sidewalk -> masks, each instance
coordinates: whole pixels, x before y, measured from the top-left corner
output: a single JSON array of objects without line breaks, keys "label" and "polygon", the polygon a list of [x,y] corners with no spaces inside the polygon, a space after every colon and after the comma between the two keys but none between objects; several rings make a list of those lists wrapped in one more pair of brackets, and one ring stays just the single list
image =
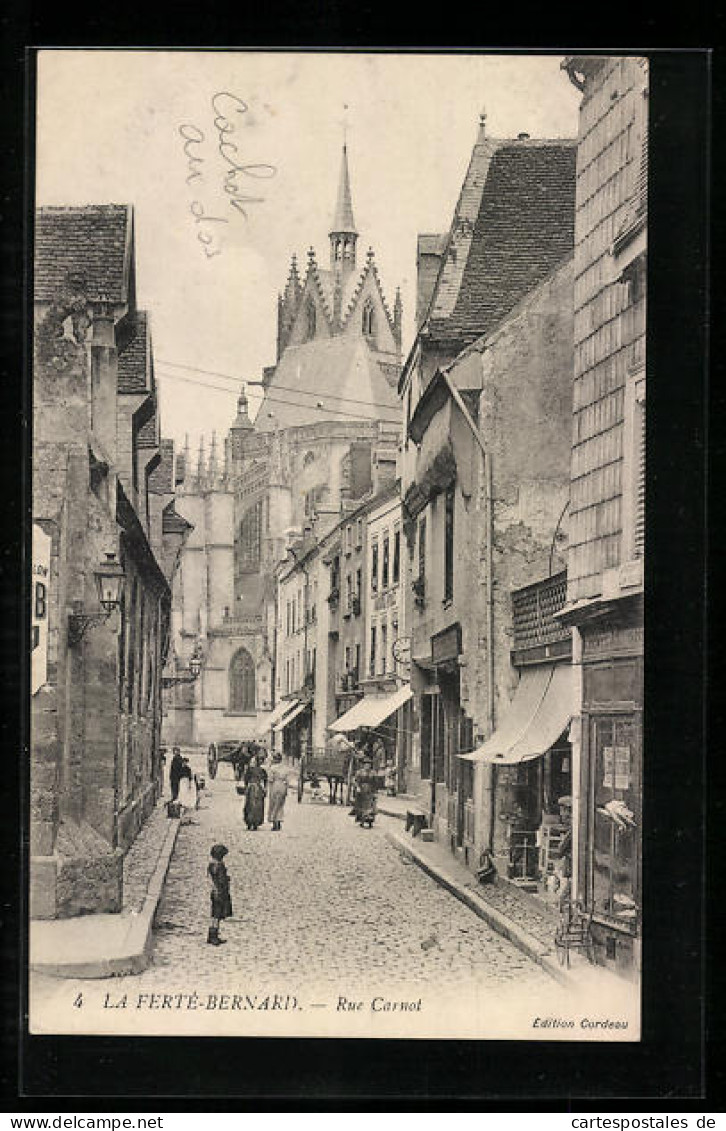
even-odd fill
[{"label": "sidewalk", "polygon": [[30,969],[50,976],[69,978],[100,978],[140,972],[147,967],[151,950],[153,921],[176,840],[179,822],[166,817],[165,800],[160,800],[124,859],[123,892],[123,910],[116,914],[93,914],[67,919],[30,921]]},{"label": "sidewalk", "polygon": [[[423,841],[391,823],[386,832],[389,841],[402,853],[410,858],[438,883],[467,905],[471,910],[536,962],[561,984],[574,987],[589,978],[592,968],[584,956],[573,952],[569,971],[559,965],[554,944],[554,937],[559,918],[556,911],[498,876],[493,883],[482,885],[465,865],[457,860],[445,846],[431,841]],[[403,822],[409,809],[421,807],[415,798],[402,795],[393,798],[378,796],[378,813]]]}]

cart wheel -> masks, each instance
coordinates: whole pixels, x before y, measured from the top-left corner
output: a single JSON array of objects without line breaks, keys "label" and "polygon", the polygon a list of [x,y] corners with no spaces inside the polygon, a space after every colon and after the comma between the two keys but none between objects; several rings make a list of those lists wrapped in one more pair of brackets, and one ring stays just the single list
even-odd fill
[{"label": "cart wheel", "polygon": [[211,743],[209,747],[207,759],[207,766],[210,777],[214,780],[216,777],[218,765],[218,755],[217,748],[215,743]]}]

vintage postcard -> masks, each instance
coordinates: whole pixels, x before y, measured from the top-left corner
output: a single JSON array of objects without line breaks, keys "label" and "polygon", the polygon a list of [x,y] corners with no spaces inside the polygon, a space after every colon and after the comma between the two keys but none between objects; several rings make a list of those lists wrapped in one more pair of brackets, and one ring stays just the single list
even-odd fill
[{"label": "vintage postcard", "polygon": [[648,59],[628,55],[46,49],[38,52],[34,258],[29,1004],[31,1034],[384,1037],[639,1042],[640,1034]]}]

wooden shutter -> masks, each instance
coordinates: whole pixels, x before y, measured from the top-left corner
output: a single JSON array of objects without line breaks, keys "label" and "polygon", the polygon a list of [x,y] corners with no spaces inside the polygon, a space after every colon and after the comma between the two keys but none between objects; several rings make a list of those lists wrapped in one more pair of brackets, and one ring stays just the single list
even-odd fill
[{"label": "wooden shutter", "polygon": [[636,418],[635,487],[634,549],[635,557],[642,557],[644,553],[645,531],[645,470],[646,448],[645,401],[636,402]]}]

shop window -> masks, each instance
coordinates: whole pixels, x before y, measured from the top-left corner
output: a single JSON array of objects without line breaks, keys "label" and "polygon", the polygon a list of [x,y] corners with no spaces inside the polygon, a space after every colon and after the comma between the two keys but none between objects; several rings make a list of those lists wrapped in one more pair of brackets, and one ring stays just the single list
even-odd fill
[{"label": "shop window", "polygon": [[420,770],[421,778],[427,780],[431,778],[431,768],[432,762],[431,753],[433,714],[432,706],[434,697],[430,695],[424,695],[421,700],[421,730],[420,743],[421,751]]},{"label": "shop window", "polygon": [[454,581],[454,523],[455,489],[453,482],[446,490],[445,501],[445,527],[444,550],[444,600],[449,601],[453,599]]},{"label": "shop window", "polygon": [[593,719],[591,724],[592,750],[591,768],[592,772],[590,826],[592,833],[589,858],[589,889],[594,913],[632,931],[636,931],[639,911],[639,882],[641,810],[640,793],[641,764],[639,726],[633,716],[604,716]]},{"label": "shop window", "polygon": [[230,693],[230,710],[241,712],[253,712],[255,708],[255,667],[252,655],[244,648],[240,648],[232,658],[229,671]]}]

